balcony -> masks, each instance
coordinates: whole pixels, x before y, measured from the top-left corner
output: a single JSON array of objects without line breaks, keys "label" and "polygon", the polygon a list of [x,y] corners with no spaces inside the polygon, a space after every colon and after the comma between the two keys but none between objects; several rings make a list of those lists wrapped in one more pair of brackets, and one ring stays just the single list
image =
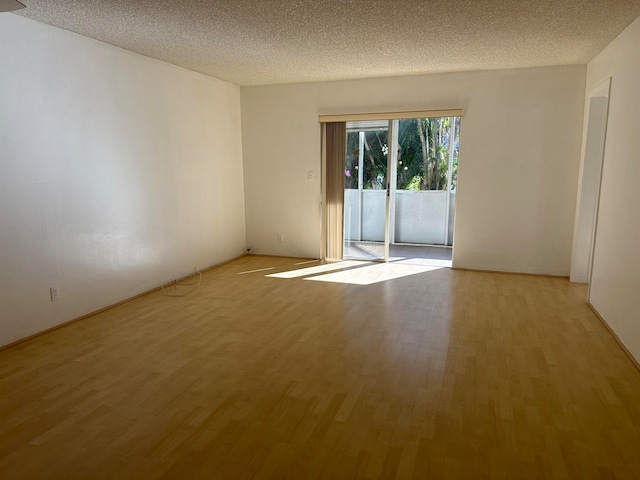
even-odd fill
[{"label": "balcony", "polygon": [[[443,191],[405,191],[397,190],[395,194],[395,203],[390,213],[390,261],[397,262],[441,266],[451,266],[456,194]],[[386,216],[386,190],[368,190],[346,189],[344,200],[344,220],[345,258],[354,258],[371,259],[384,257],[385,220]],[[447,212],[447,194],[449,199]]]}]

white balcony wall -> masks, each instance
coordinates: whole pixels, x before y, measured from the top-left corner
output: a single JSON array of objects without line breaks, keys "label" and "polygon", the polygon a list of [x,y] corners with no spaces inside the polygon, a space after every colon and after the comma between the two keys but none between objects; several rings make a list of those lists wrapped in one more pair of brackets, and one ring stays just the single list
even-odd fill
[{"label": "white balcony wall", "polygon": [[355,189],[345,189],[344,206],[345,206],[344,213],[344,238],[346,241],[357,240],[361,240],[359,229],[360,220],[359,201],[359,190]]},{"label": "white balcony wall", "polygon": [[396,191],[395,242],[400,243],[433,244],[444,244],[447,203],[447,192],[441,191]]},{"label": "white balcony wall", "polygon": [[363,218],[362,229],[362,240],[371,241],[384,241],[385,231],[386,207],[386,191],[382,190],[363,190],[363,203],[362,214]]},{"label": "white balcony wall", "polygon": [[355,189],[345,189],[345,205],[344,216],[345,228],[345,240],[357,240],[383,242],[385,233],[385,222],[386,212],[385,191],[381,190],[362,190],[362,230],[360,233],[360,226],[359,191]]},{"label": "white balcony wall", "polygon": [[[446,225],[446,192],[438,191],[396,191],[395,225],[395,243],[443,244]],[[385,190],[362,190],[363,203],[362,208],[362,230],[360,234],[359,190],[354,189],[345,189],[345,239],[384,242],[386,205],[385,198]],[[448,236],[448,244],[452,245],[453,239],[456,194],[452,192],[450,206],[450,218]]]},{"label": "white balcony wall", "polygon": [[449,207],[450,217],[448,231],[448,245],[453,245],[454,231],[455,218],[456,206],[456,192],[450,194],[450,203]]}]

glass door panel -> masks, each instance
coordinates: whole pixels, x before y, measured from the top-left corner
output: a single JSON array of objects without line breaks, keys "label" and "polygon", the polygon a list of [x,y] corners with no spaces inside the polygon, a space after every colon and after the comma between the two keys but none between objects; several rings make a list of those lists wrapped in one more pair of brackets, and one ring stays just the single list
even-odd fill
[{"label": "glass door panel", "polygon": [[455,208],[455,189],[457,181],[459,133],[460,117],[437,117],[400,120],[398,128],[398,155],[396,167],[396,185],[392,194],[395,198],[393,242],[403,244],[434,245],[451,246],[453,237],[453,224]]},{"label": "glass door panel", "polygon": [[344,257],[354,259],[385,260],[388,250],[385,246],[385,238],[387,234],[388,201],[389,121],[368,121],[364,122],[347,122],[347,148],[345,162],[344,232]]}]

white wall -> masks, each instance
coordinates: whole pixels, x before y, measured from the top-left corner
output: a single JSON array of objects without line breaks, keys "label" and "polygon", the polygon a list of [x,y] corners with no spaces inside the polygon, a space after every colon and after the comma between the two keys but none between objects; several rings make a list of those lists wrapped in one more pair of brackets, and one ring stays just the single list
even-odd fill
[{"label": "white wall", "polygon": [[[0,346],[143,292],[173,278],[242,254],[245,244],[245,224],[240,119],[240,91],[239,87],[10,14],[1,14],[0,19]],[[60,285],[62,300],[50,302],[49,286]]]},{"label": "white wall", "polygon": [[588,65],[587,92],[611,75],[611,88],[608,124],[601,184],[601,190],[590,294],[590,301],[634,356],[640,361],[640,215],[638,211],[640,204],[640,51],[640,17],[630,26]]},{"label": "white wall", "polygon": [[[586,67],[582,66],[545,68],[494,71],[243,88],[242,93],[242,120],[248,242],[260,253],[317,257],[320,253],[321,218],[320,209],[320,181],[307,181],[307,171],[320,172],[320,130],[317,114],[464,107],[466,116],[462,119],[460,164],[454,246],[454,267],[569,275],[581,140]],[[277,243],[277,233],[284,233],[284,243]]]}]

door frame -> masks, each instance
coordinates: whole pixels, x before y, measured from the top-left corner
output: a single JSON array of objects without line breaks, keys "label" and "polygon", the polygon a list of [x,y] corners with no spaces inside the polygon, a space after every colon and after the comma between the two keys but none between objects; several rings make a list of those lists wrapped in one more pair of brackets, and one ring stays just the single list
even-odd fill
[{"label": "door frame", "polygon": [[[573,283],[591,283],[600,197],[600,193],[608,124],[608,116],[611,87],[611,77],[609,77],[590,90],[587,96],[583,142],[578,184],[577,200],[572,247],[570,278]],[[605,99],[601,107],[601,112],[594,111],[593,107],[595,99]],[[596,130],[591,129],[591,121],[597,121]],[[591,118],[594,113],[600,117]]]},{"label": "door frame", "polygon": [[[460,117],[461,124],[465,109],[459,108],[453,109],[444,109],[363,113],[320,114],[318,118],[321,128],[321,200],[320,204],[322,221],[321,232],[320,259],[324,261],[341,261],[340,259],[327,259],[328,230],[327,225],[327,194],[326,127],[326,123],[337,122],[346,122],[376,120],[385,120],[389,122],[389,136],[395,131],[396,145],[397,141],[398,120],[417,118],[456,117]],[[382,262],[388,262],[389,254],[389,242],[391,235],[389,221],[392,204],[390,192],[391,182],[390,165],[392,155],[397,159],[397,148],[391,150],[392,154],[387,157],[386,206],[385,231],[385,254],[383,260],[375,260]]]}]

